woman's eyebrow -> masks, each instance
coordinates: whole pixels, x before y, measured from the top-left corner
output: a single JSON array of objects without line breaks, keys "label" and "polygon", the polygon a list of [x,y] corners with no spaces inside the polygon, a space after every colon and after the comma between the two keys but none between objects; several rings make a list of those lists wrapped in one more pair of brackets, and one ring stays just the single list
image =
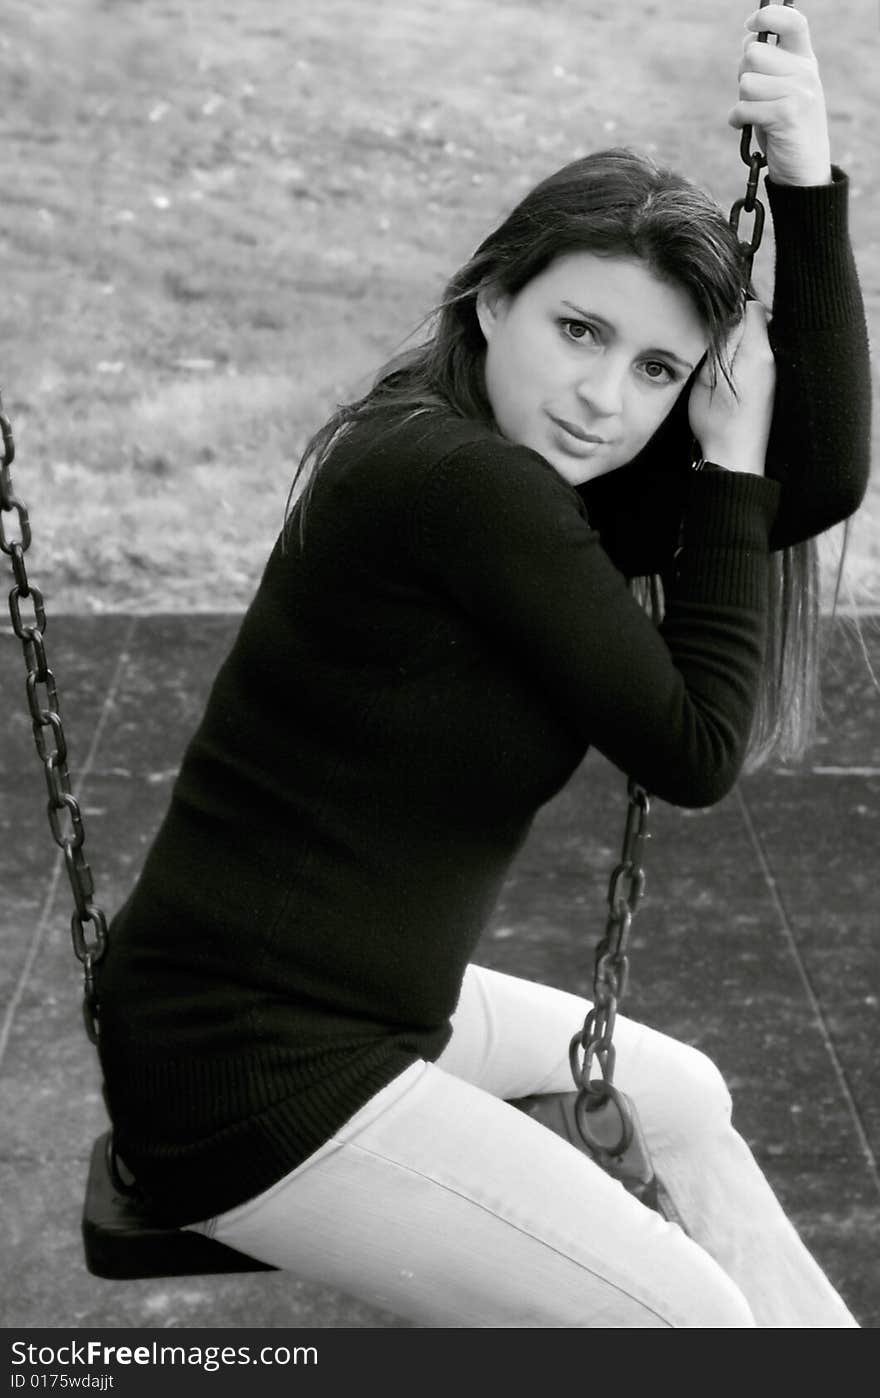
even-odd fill
[{"label": "woman's eyebrow", "polygon": [[[674,361],[689,373],[693,371],[696,366],[669,349],[657,347],[651,347],[642,352],[647,355],[654,355],[661,358],[667,358]],[[615,327],[602,316],[594,312],[588,312],[565,300],[562,304],[582,319],[594,322],[613,333]]]}]

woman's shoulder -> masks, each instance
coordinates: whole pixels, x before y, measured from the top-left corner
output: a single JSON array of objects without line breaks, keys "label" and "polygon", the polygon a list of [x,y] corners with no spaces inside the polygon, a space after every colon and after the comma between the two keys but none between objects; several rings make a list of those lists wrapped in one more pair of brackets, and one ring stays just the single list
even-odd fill
[{"label": "woman's shoulder", "polygon": [[427,469],[462,447],[486,445],[500,439],[490,426],[476,419],[464,417],[451,409],[438,406],[427,406],[406,410],[381,410],[365,415],[353,422],[339,438],[326,461],[337,476],[348,476],[374,470],[382,465],[391,470],[396,467],[410,475],[413,469]]},{"label": "woman's shoulder", "polygon": [[500,528],[513,548],[519,539],[525,545],[537,535],[560,542],[589,526],[584,504],[576,492],[536,450],[507,440],[490,425],[442,408],[381,415],[352,423],[319,467],[309,505],[314,530],[329,530],[336,539],[351,536],[359,549],[390,558],[400,552],[423,559],[426,551],[453,548],[467,535],[493,542]]},{"label": "woman's shoulder", "polygon": [[448,478],[451,483],[463,476],[479,476],[486,489],[491,489],[493,480],[511,482],[523,472],[546,482],[555,477],[559,485],[568,490],[551,466],[535,452],[506,440],[490,425],[447,408],[430,406],[406,412],[378,413],[352,423],[334,445],[321,468],[327,486],[346,494],[366,492],[388,504],[400,489],[410,502],[429,486],[435,488]]}]

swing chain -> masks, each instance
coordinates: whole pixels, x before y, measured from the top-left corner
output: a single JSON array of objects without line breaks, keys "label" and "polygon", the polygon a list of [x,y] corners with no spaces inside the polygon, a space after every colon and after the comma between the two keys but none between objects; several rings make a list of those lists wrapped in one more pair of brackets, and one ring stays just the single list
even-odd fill
[{"label": "swing chain", "polygon": [[[749,169],[745,196],[734,200],[728,220],[739,238],[739,225],[743,213],[753,215],[752,233],[749,241],[740,236],[740,248],[747,276],[751,277],[753,260],[761,244],[765,221],[765,208],[757,194],[761,171],[766,165],[766,158],[759,149],[751,150],[752,126],[748,125],[742,128],[740,144],[740,157]],[[765,43],[769,41],[769,33],[763,30],[758,36],[758,42]],[[771,0],[760,0],[760,8],[764,8]],[[791,6],[794,0],[781,0],[785,6]]]},{"label": "swing chain", "polygon": [[[596,948],[592,1007],[586,1018],[583,1029],[570,1040],[570,1064],[583,1110],[589,1098],[593,1107],[617,1095],[613,1086],[615,1051],[612,1040],[618,1007],[627,988],[628,970],[627,950],[632,921],[645,888],[645,875],[641,865],[642,851],[648,832],[649,799],[646,791],[631,778],[628,783],[628,808],[621,859],[611,874],[608,897],[609,913],[604,937]],[[761,170],[766,166],[766,158],[760,150],[751,151],[752,126],[743,127],[739,154],[749,170],[745,195],[733,203],[729,220],[737,234],[742,213],[754,215],[751,240],[740,239],[740,246],[748,278],[763,235],[765,217],[764,206],[757,196]],[[590,1078],[594,1060],[600,1065],[601,1081]],[[768,32],[760,32],[758,42],[768,43]],[[761,0],[761,9],[771,0]],[[782,0],[788,7],[794,0]]]},{"label": "swing chain", "polygon": [[[10,558],[14,582],[8,598],[13,631],[22,643],[26,672],[26,692],[36,748],[43,765],[49,795],[48,818],[53,839],[62,851],[75,905],[71,921],[73,949],[84,970],[83,1016],[87,1035],[94,1045],[98,1039],[98,1006],[94,972],[107,947],[106,915],[93,901],[94,879],[83,852],[85,833],[80,806],[72,792],[67,758],[68,754],[54,674],[49,667],[44,638],[47,620],[42,593],[28,578],[25,556],[32,540],[27,508],[14,492],[10,470],[16,452],[10,419],[4,414],[0,394],[0,432],[2,436],[2,456],[0,460],[0,550]],[[8,536],[3,516],[15,513],[19,532],[17,539]],[[22,600],[29,600],[33,611],[29,619],[22,618]],[[84,924],[93,924],[93,940],[89,941]]]},{"label": "swing chain", "polygon": [[[628,985],[628,946],[632,923],[646,883],[641,861],[650,806],[647,792],[630,777],[628,784],[628,807],[621,860],[611,874],[608,897],[609,911],[605,933],[595,952],[593,1005],[586,1017],[583,1029],[572,1037],[569,1050],[570,1068],[578,1091],[574,1115],[584,1141],[592,1144],[588,1115],[611,1101],[616,1107],[620,1124],[620,1139],[610,1154],[619,1156],[629,1147],[634,1131],[633,1107],[614,1085],[615,1049],[612,1041],[618,1008]],[[761,244],[766,214],[758,195],[760,174],[767,162],[760,149],[751,151],[752,128],[749,124],[741,132],[740,155],[749,170],[745,195],[733,202],[728,220],[738,237],[747,281],[751,278],[753,259]],[[742,213],[753,215],[752,235],[748,241],[738,235]],[[599,1066],[601,1078],[592,1078],[594,1060]],[[757,42],[768,43],[768,32],[759,33]],[[771,0],[760,0],[761,9]],[[782,0],[787,7],[794,0]]]},{"label": "swing chain", "polygon": [[[628,783],[628,808],[621,857],[611,874],[608,896],[609,909],[604,936],[596,948],[594,968],[593,1005],[585,1020],[583,1029],[571,1039],[569,1064],[584,1105],[589,1098],[594,1108],[614,1094],[613,1085],[615,1050],[612,1040],[618,1007],[626,991],[628,976],[628,947],[633,919],[645,888],[645,875],[641,863],[644,842],[649,838],[647,823],[650,809],[649,796],[643,788],[631,778]],[[592,1079],[593,1061],[598,1062],[602,1080]]]}]

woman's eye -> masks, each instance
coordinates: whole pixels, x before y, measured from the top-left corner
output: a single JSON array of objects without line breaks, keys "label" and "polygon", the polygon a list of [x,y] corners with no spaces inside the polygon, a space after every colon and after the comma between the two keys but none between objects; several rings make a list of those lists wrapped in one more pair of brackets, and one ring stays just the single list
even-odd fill
[{"label": "woman's eye", "polygon": [[563,319],[560,323],[564,330],[568,338],[580,341],[586,339],[591,339],[595,338],[592,328],[585,322],[579,320]]},{"label": "woman's eye", "polygon": [[646,376],[652,381],[660,383],[669,383],[675,380],[676,375],[670,367],[662,362],[658,361],[646,361],[643,367],[643,370]]}]

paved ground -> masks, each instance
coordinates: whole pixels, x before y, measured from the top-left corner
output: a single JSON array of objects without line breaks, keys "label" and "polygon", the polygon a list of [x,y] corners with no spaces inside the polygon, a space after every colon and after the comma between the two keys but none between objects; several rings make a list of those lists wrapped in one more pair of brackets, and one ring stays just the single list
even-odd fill
[{"label": "paved ground", "polygon": [[[880,1090],[875,1069],[880,1013],[880,701],[855,641],[839,621],[829,637],[825,722],[809,764],[793,775],[772,771],[747,779],[712,812],[687,813],[656,806],[646,899],[637,920],[628,1011],[713,1053],[733,1087],[737,1119],[810,1244],[865,1328],[880,1325],[880,1176]],[[395,1328],[401,1322],[340,1295],[273,1274],[117,1283],[96,1279],[82,1265],[78,1219],[90,1142],[105,1127],[96,1062],[79,1021],[79,969],[69,948],[68,886],[45,820],[45,790],[30,735],[19,645],[9,633],[0,640],[0,694],[6,735],[0,759],[0,951],[0,1225],[2,1232],[0,1326]],[[111,912],[134,877],[211,678],[236,628],[236,616],[54,618],[46,633],[101,906]],[[624,805],[622,778],[592,755],[564,794],[544,810],[510,879],[477,959],[503,970],[587,991],[593,944],[603,927],[606,877],[617,856]],[[880,672],[880,624],[869,617],[864,631],[874,670]]]}]

